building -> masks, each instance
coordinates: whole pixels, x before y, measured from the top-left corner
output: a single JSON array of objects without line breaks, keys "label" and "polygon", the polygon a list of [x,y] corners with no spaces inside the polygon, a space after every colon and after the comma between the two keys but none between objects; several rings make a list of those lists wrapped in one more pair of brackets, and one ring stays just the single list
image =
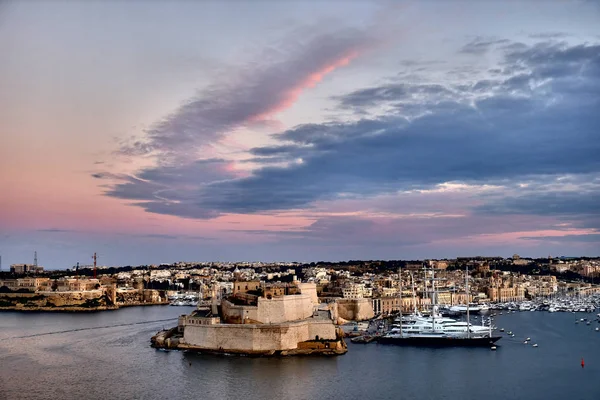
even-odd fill
[{"label": "building", "polygon": [[365,284],[350,283],[342,289],[342,294],[344,299],[350,299],[367,298],[372,296],[372,289],[365,287]]},{"label": "building", "polygon": [[315,284],[295,282],[291,284],[266,284],[256,281],[235,281],[233,295],[221,300],[220,311],[213,292],[212,308],[198,310],[189,315],[180,317],[178,330],[182,335],[178,340],[178,348],[191,350],[234,353],[272,355],[277,354],[292,354],[318,352],[341,354],[347,352],[341,334],[334,324],[329,310],[319,310]]},{"label": "building", "polygon": [[491,302],[521,301],[525,299],[525,289],[522,284],[515,282],[514,277],[506,279],[502,277],[492,277],[490,280],[490,285],[487,290],[487,294]]},{"label": "building", "polygon": [[412,312],[414,309],[423,310],[431,307],[431,299],[418,297],[414,298],[412,297],[390,296],[388,297],[381,297],[373,298],[372,302],[374,314],[391,315],[389,314],[399,313],[401,309],[403,313]]},{"label": "building", "polygon": [[43,271],[43,267],[32,264],[12,264],[10,267],[10,272],[16,274],[37,273],[42,273]]}]

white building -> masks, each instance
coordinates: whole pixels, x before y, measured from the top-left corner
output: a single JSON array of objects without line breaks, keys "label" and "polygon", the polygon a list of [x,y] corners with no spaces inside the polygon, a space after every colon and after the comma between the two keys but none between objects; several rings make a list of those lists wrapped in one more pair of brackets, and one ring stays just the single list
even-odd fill
[{"label": "white building", "polygon": [[352,283],[342,289],[343,298],[348,299],[356,299],[363,298],[372,297],[372,289],[365,287],[365,284],[360,284]]}]

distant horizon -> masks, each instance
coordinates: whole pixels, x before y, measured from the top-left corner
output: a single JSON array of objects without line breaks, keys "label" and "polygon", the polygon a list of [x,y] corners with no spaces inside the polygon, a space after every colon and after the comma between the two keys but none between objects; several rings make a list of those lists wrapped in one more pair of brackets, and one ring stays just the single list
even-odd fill
[{"label": "distant horizon", "polygon": [[88,264],[94,251],[105,264],[143,265],[155,260],[188,259],[233,260],[254,259],[301,260],[442,258],[450,254],[598,254],[600,242],[600,5],[594,1],[538,2],[359,1],[233,2],[204,1],[96,2],[0,1],[0,51],[7,59],[0,66],[0,250],[5,265],[25,262],[37,249],[40,263],[54,269],[77,262]]},{"label": "distant horizon", "polygon": [[[182,260],[167,262],[156,262],[136,264],[119,264],[109,265],[97,264],[98,269],[108,268],[139,267],[154,265],[158,266],[163,265],[170,265],[178,263],[226,263],[230,264],[243,263],[263,263],[267,264],[284,263],[290,263],[307,264],[323,262],[328,263],[365,262],[372,262],[381,261],[385,262],[400,261],[408,262],[413,261],[419,261],[434,260],[438,261],[462,259],[493,258],[511,259],[514,256],[484,255],[470,256],[441,257],[435,258],[430,257],[422,258],[396,258],[384,259],[380,258],[366,259],[353,259],[301,261],[297,260],[280,260],[272,261],[250,260],[238,260],[234,261],[214,260],[203,261],[195,260]],[[579,259],[583,258],[600,259],[600,255],[588,256],[590,255],[572,256],[528,256],[519,254],[520,259]],[[59,267],[48,267],[38,262],[38,266],[43,267],[45,271],[62,270],[69,270],[77,267],[76,263],[71,266]],[[79,269],[89,269],[93,268],[93,264],[80,264]],[[1,272],[9,272],[10,265],[6,269],[3,262]],[[10,264],[25,264],[33,265],[33,263],[23,262],[18,262]]]}]

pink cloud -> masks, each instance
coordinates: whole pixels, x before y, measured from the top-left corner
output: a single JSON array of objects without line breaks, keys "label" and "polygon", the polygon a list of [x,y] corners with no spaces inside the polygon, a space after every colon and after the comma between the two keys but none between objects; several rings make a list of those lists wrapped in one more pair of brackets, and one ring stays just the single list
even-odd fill
[{"label": "pink cloud", "polygon": [[249,117],[249,122],[267,121],[273,118],[273,115],[281,112],[293,106],[302,94],[304,90],[315,87],[320,82],[324,79],[324,77],[337,69],[347,65],[361,53],[358,50],[352,49],[326,65],[311,73],[296,85],[284,91],[281,101],[263,112]]}]

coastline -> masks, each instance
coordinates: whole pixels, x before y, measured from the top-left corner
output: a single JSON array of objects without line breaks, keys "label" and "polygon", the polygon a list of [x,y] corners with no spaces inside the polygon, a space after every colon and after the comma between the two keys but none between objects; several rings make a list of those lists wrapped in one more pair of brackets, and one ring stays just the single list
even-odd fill
[{"label": "coastline", "polygon": [[109,306],[83,307],[77,306],[43,307],[45,306],[25,307],[9,306],[0,307],[0,312],[12,312],[35,313],[55,312],[56,313],[92,313],[106,311],[113,311],[121,308],[146,306],[169,305],[169,302],[145,302],[147,303],[124,304]]}]

